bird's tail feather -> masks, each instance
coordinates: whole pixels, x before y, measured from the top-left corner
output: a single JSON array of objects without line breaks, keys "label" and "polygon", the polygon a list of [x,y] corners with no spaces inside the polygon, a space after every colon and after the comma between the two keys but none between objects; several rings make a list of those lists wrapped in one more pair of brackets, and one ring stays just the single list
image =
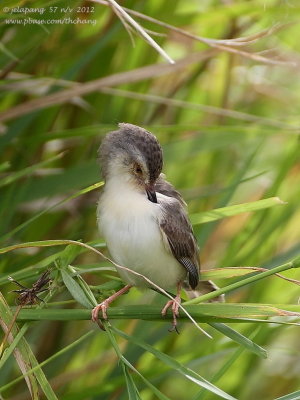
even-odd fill
[{"label": "bird's tail feather", "polygon": [[[192,299],[200,296],[214,291],[220,288],[211,281],[209,280],[206,281],[200,281],[196,288],[195,289],[191,289],[188,285],[184,286],[184,288],[186,292],[188,297]],[[211,302],[225,302],[225,298],[224,294],[221,295],[216,297],[208,301]]]}]

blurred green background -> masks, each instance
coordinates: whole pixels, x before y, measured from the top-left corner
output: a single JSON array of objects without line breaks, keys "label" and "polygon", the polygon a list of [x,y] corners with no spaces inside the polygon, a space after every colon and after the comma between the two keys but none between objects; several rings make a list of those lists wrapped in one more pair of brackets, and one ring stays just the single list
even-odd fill
[{"label": "blurred green background", "polygon": [[[149,22],[137,15],[131,15],[176,62],[172,66],[145,40],[128,28],[104,1],[36,1],[5,1],[1,11],[0,74],[1,78],[0,139],[0,221],[1,247],[33,241],[56,239],[82,240],[104,250],[104,243],[97,231],[95,213],[99,190],[94,190],[66,202],[62,200],[101,180],[97,158],[97,149],[105,133],[116,128],[118,122],[128,122],[145,127],[155,134],[163,146],[167,179],[180,190],[188,204],[190,214],[276,196],[287,204],[195,226],[195,233],[201,248],[202,269],[243,266],[274,267],[295,258],[299,253],[300,214],[299,141],[300,57],[299,28],[300,6],[298,1],[264,0],[245,1],[241,0],[164,1],[126,0],[119,4],[157,20]],[[271,400],[300,389],[300,360],[299,327],[252,322],[230,325],[268,350],[268,359],[262,359],[205,325],[213,340],[201,335],[190,323],[180,324],[180,335],[168,334],[168,323],[127,320],[112,323],[135,337],[141,338],[164,354],[192,369],[237,399],[246,400],[258,399]],[[44,371],[59,400],[159,398],[138,376],[122,369],[106,333],[95,330],[94,334],[71,351],[67,351],[44,367]],[[123,354],[168,399],[216,399],[217,395],[201,389],[136,344],[117,339]],[[55,258],[61,256],[62,247],[20,249],[0,256],[2,292],[8,303],[14,306],[13,283],[7,284],[7,275],[13,275],[28,287],[47,266],[56,271]],[[94,327],[90,321],[40,321],[29,325],[25,336],[38,361],[42,362]],[[275,276],[229,293],[227,303],[298,304],[299,287]],[[90,285],[117,284],[115,273],[104,269],[110,265],[91,252],[84,252],[69,262],[80,271],[90,270],[82,276]],[[57,308],[79,308],[62,283],[59,275],[54,273],[56,285],[51,300]],[[115,304],[163,304],[162,296],[134,290]],[[0,389],[22,373],[11,356],[0,373]],[[23,380],[1,393],[4,399],[18,400],[31,398]],[[285,272],[288,278],[300,279],[298,270]],[[105,286],[100,295],[108,295],[110,287]],[[217,285],[226,286],[228,280],[217,280]],[[92,267],[104,267],[103,271],[91,272]],[[191,37],[179,31],[175,27],[199,37]],[[132,377],[137,388],[130,391]],[[289,399],[300,399],[296,393]],[[161,22],[174,26],[161,26]]]}]

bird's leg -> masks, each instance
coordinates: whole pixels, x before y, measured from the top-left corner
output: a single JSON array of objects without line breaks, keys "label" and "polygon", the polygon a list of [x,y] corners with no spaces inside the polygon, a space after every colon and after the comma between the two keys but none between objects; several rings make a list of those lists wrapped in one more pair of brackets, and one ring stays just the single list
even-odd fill
[{"label": "bird's leg", "polygon": [[177,318],[179,315],[179,310],[181,302],[181,297],[180,295],[182,283],[180,281],[177,285],[177,293],[174,299],[168,301],[162,310],[162,316],[166,316],[167,311],[171,306],[173,316],[172,327],[169,331],[174,331],[174,330],[178,333],[179,333],[177,327]]},{"label": "bird's leg", "polygon": [[102,311],[102,315],[105,320],[107,319],[107,310],[109,306],[116,298],[130,290],[131,286],[133,285],[127,285],[115,293],[93,308],[92,313],[92,320],[93,322],[97,322],[100,310]]}]

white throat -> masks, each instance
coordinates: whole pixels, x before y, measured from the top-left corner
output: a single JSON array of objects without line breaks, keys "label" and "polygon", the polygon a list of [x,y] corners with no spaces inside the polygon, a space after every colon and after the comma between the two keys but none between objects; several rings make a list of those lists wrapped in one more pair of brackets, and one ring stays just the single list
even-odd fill
[{"label": "white throat", "polygon": [[[105,207],[103,211],[108,211],[108,208],[114,207],[117,214],[127,214],[132,212],[130,211],[135,211],[136,213],[143,212],[147,213],[146,209],[149,209],[149,203],[146,192],[143,188],[138,186],[130,177],[125,177],[118,175],[114,175],[109,178],[105,184],[103,192],[100,198],[99,205],[103,200],[105,203]],[[141,207],[144,210],[140,210]]]}]

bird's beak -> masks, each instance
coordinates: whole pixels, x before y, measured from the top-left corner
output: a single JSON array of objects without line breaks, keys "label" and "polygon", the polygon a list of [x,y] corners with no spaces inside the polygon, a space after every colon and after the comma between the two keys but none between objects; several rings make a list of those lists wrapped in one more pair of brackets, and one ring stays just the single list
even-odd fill
[{"label": "bird's beak", "polygon": [[154,185],[153,184],[150,184],[146,185],[146,190],[147,196],[150,201],[154,203],[157,203],[157,198],[156,193],[154,187]]}]

